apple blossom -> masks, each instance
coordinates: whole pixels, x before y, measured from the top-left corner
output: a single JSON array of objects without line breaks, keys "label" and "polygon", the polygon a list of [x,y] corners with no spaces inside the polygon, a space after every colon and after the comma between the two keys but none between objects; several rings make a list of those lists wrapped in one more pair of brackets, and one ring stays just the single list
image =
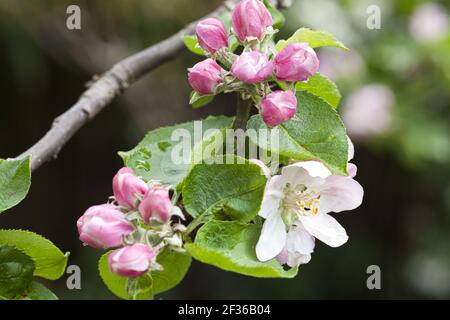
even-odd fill
[{"label": "apple blossom", "polygon": [[448,13],[445,7],[436,3],[424,3],[416,8],[411,17],[409,23],[409,30],[414,39],[420,42],[427,43],[440,40],[446,36],[450,30],[450,21]]},{"label": "apple blossom", "polygon": [[77,226],[79,234],[79,239],[90,246],[96,248],[111,248],[120,246],[122,243],[123,236],[130,234],[134,229],[133,225],[126,220],[124,215],[118,208],[111,204],[104,204],[90,207],[77,221]]},{"label": "apple blossom", "polygon": [[249,37],[254,37],[260,40],[264,34],[264,31],[273,23],[271,15],[263,3],[259,0],[242,0],[234,7],[232,14],[232,26],[240,41],[245,41]]},{"label": "apple blossom", "polygon": [[262,100],[260,109],[261,115],[263,120],[268,126],[273,127],[291,119],[295,115],[297,106],[297,100],[294,93],[290,90],[286,91],[279,90],[273,92],[269,94]]},{"label": "apple blossom", "polygon": [[339,79],[347,79],[362,73],[366,70],[366,64],[360,53],[355,49],[352,48],[352,50],[348,52],[333,52],[323,51],[318,54],[318,56],[320,63],[319,72],[325,75],[331,79],[335,81]]},{"label": "apple blossom", "polygon": [[293,43],[288,45],[280,52],[275,57],[275,74],[278,80],[291,82],[304,81],[317,72],[319,68],[319,60],[314,50],[310,47],[308,43]]},{"label": "apple blossom", "polygon": [[237,57],[232,66],[231,71],[237,78],[243,82],[251,84],[255,84],[260,82],[264,80],[272,74],[274,67],[273,61],[269,61],[267,57],[263,54],[256,50],[249,52],[244,52],[239,56]]},{"label": "apple blossom", "polygon": [[356,140],[366,140],[371,137],[381,134],[389,129],[392,119],[392,110],[394,105],[395,99],[393,91],[385,85],[381,84],[369,84],[361,87],[352,92],[344,102],[342,106],[342,118],[347,128],[348,134]]},{"label": "apple blossom", "polygon": [[209,52],[210,53],[215,53],[219,49],[224,47],[228,47],[228,37],[227,32],[224,25],[220,20],[213,18],[208,18],[200,21],[197,25],[196,30],[196,34],[200,47]]},{"label": "apple blossom", "polygon": [[172,206],[171,201],[169,197],[169,193],[167,189],[157,186],[159,187],[153,187],[148,190],[139,206],[139,210],[144,220],[148,223],[152,220],[156,220],[162,223],[168,222],[170,218],[170,213]]},{"label": "apple blossom", "polygon": [[338,212],[355,209],[362,203],[363,187],[351,177],[334,175],[319,161],[302,161],[284,167],[281,174],[272,177],[267,184],[259,215],[266,219],[264,223],[260,237],[256,247],[256,253],[259,261],[266,261],[278,256],[279,260],[292,266],[308,262],[314,247],[313,238],[316,238],[332,247],[337,247],[345,243],[348,239],[345,229],[332,217],[327,213],[332,212]]},{"label": "apple blossom", "polygon": [[191,68],[189,70],[188,76],[188,80],[193,89],[197,92],[202,95],[206,95],[213,94],[217,85],[223,82],[221,75],[221,67],[212,59],[209,58],[196,64]]},{"label": "apple blossom", "polygon": [[115,199],[118,204],[128,209],[132,209],[135,208],[138,202],[138,196],[143,196],[148,188],[147,184],[141,179],[135,175],[132,169],[124,167],[119,170],[113,179],[113,191]]},{"label": "apple blossom", "polygon": [[133,245],[124,247],[116,250],[109,254],[108,259],[108,264],[111,272],[118,275],[125,277],[136,277],[140,276],[144,274],[148,271],[152,264],[155,260],[156,255],[153,249],[148,245],[138,243]]}]

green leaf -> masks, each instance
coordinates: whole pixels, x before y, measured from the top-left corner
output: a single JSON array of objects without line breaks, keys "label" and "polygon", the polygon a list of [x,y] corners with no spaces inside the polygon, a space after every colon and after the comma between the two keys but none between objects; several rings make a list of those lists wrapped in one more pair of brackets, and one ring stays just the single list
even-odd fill
[{"label": "green leaf", "polygon": [[215,157],[219,154],[223,154],[226,149],[226,144],[227,134],[229,134],[229,130],[230,126],[219,130],[215,130],[205,135],[203,139],[199,142],[195,144],[191,151],[191,170],[194,165],[201,163],[201,162]]},{"label": "green leaf", "polygon": [[[184,183],[182,192],[184,205],[188,213],[195,218],[201,215],[211,215],[221,210],[228,216],[233,219],[246,222],[252,220],[258,213],[267,179],[262,173],[260,167],[251,163],[244,159],[233,156],[229,157],[225,157],[215,158],[224,164],[208,164],[204,163],[196,165],[191,171]],[[233,160],[233,164],[226,164],[229,159]]]},{"label": "green leaf", "polygon": [[[150,274],[152,281],[151,288],[148,290],[143,290],[141,286],[141,293],[135,298],[139,300],[146,300],[151,298],[155,295],[171,289],[181,282],[190,267],[191,258],[188,254],[168,250],[166,249],[158,255],[157,262],[163,266],[163,271],[152,271]],[[106,285],[110,291],[119,297],[125,299],[131,299],[127,292],[128,279],[111,273],[108,266],[107,257],[113,251],[109,251],[102,256],[99,261],[99,269],[100,275]]]},{"label": "green leaf", "polygon": [[184,36],[183,37],[183,41],[188,50],[198,55],[204,56],[206,54],[205,53],[202,48],[198,45],[198,41],[196,36],[194,35],[186,35]]},{"label": "green leaf", "polygon": [[341,95],[335,83],[331,80],[325,76],[319,73],[316,73],[307,80],[307,82],[297,82],[296,87],[296,91],[304,91],[309,92],[321,98],[326,102],[332,106],[333,108],[337,108],[339,104],[341,99]]},{"label": "green leaf", "polygon": [[212,220],[201,227],[197,233],[194,243],[185,244],[185,249],[196,259],[204,263],[210,264],[225,270],[260,278],[292,278],[296,276],[298,269],[294,268],[285,271],[276,258],[266,262],[260,262],[256,257],[255,247],[261,231],[261,227],[253,224],[246,225],[236,221],[224,221]]},{"label": "green leaf", "polygon": [[62,253],[52,242],[37,234],[28,231],[18,230],[0,230],[0,244],[13,245],[31,257],[34,262],[36,268],[33,275],[51,280],[55,280],[61,277],[64,273],[67,262],[67,256]]},{"label": "green leaf", "polygon": [[190,267],[192,258],[188,254],[166,249],[157,256],[157,262],[163,266],[163,271],[152,271],[151,273],[153,280],[153,292],[155,295],[169,290],[178,285],[183,279]]},{"label": "green leaf", "polygon": [[12,299],[20,295],[22,295],[29,286],[32,280],[33,274],[35,267],[32,259],[20,250],[10,245],[0,245],[0,296],[8,299]]},{"label": "green leaf", "polygon": [[273,23],[272,25],[274,29],[281,29],[282,27],[285,23],[285,18],[283,14],[269,3],[267,0],[262,1],[270,13],[272,17]]},{"label": "green leaf", "polygon": [[237,36],[232,36],[230,37],[229,38],[229,49],[231,52],[235,52],[240,45],[240,43],[236,37]]},{"label": "green leaf", "polygon": [[309,46],[313,48],[327,46],[332,46],[340,48],[345,50],[349,50],[343,43],[336,39],[334,35],[324,31],[318,31],[312,30],[308,28],[300,28],[289,38],[286,40],[280,40],[276,45],[275,49],[279,52],[289,44],[299,42],[305,42],[309,43]]},{"label": "green leaf", "polygon": [[193,109],[197,109],[206,105],[210,103],[214,99],[214,95],[201,95],[194,91],[192,91],[190,95],[190,98],[189,105],[190,103]]},{"label": "green leaf", "polygon": [[153,293],[153,280],[150,274],[147,273],[139,277],[133,278],[129,278],[127,281],[126,288],[127,296],[132,300],[144,300],[153,299],[154,294]]},{"label": "green leaf", "polygon": [[48,288],[41,284],[33,281],[28,289],[27,293],[24,299],[35,300],[58,300],[58,297],[51,291]]},{"label": "green leaf", "polygon": [[[309,93],[303,92],[297,94],[298,103],[296,116],[292,119],[270,130],[278,130],[279,137],[277,146],[270,145],[269,141],[262,143],[259,139],[253,143],[258,143],[261,148],[267,149],[284,157],[296,160],[317,160],[323,162],[333,173],[337,174],[346,175],[348,144],[345,128],[336,111],[321,99]],[[259,115],[254,115],[248,122],[247,127],[257,130],[267,127],[264,123]]]},{"label": "green leaf", "polygon": [[[217,129],[230,128],[233,122],[233,118],[221,116],[219,117],[209,117],[204,120],[195,121],[157,129],[149,132],[143,140],[133,149],[127,152],[120,152],[119,154],[124,161],[125,165],[133,169],[136,174],[148,180],[152,179],[158,180],[163,184],[167,186],[175,187],[185,178],[193,164],[190,160],[193,155],[192,149],[198,144],[202,142],[203,135],[210,129]],[[175,162],[172,155],[172,151],[179,158],[180,149],[183,144],[184,138],[189,139],[187,146],[192,148],[184,151],[189,152],[186,157],[188,160]],[[172,140],[172,135],[175,131],[181,134]],[[197,128],[196,132],[193,131]]]},{"label": "green leaf", "polygon": [[28,192],[31,182],[31,174],[29,156],[24,159],[18,160],[6,160],[0,159],[0,213],[18,204],[24,199]]}]

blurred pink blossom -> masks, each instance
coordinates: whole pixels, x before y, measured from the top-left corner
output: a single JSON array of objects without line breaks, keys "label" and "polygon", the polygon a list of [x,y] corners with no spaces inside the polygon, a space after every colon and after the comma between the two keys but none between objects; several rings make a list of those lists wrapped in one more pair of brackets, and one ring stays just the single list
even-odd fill
[{"label": "blurred pink blossom", "polygon": [[359,73],[365,69],[365,63],[362,57],[356,50],[352,49],[351,51],[347,52],[326,52],[322,51],[319,55],[320,64],[319,71],[333,80],[336,80],[342,78],[347,78]]},{"label": "blurred pink blossom", "polygon": [[395,99],[394,94],[390,88],[382,84],[371,84],[359,88],[349,95],[345,101],[341,109],[342,117],[347,129],[348,135],[356,140],[364,140],[372,136],[385,132],[389,127],[391,123],[393,103]]},{"label": "blurred pink blossom", "polygon": [[420,42],[431,42],[439,40],[449,33],[449,28],[450,26],[448,13],[444,7],[436,3],[426,3],[417,7],[410,18],[409,25],[409,31],[414,39]]}]

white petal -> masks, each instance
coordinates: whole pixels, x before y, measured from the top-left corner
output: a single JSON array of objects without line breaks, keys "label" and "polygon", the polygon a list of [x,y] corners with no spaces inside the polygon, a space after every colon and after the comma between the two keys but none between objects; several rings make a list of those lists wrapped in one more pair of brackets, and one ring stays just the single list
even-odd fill
[{"label": "white petal", "polygon": [[257,258],[261,261],[266,261],[271,259],[277,256],[283,249],[285,245],[286,241],[286,228],[281,216],[278,212],[274,212],[268,216],[263,226],[260,237],[256,246],[256,252]]},{"label": "white petal", "polygon": [[170,216],[177,216],[181,218],[182,220],[186,220],[185,219],[184,215],[182,211],[179,207],[175,206],[172,206],[171,210],[170,208]]},{"label": "white petal", "polygon": [[307,161],[303,162],[298,162],[291,165],[287,166],[282,169],[282,175],[287,182],[294,186],[302,184],[309,188],[314,189],[318,188],[326,180],[321,177],[327,177],[331,175],[331,172],[324,166],[320,162],[312,161]]},{"label": "white petal", "polygon": [[319,206],[319,208],[322,213],[337,212],[352,210],[361,205],[364,193],[362,186],[352,178],[343,176],[333,176],[326,179],[325,183],[319,188],[318,192],[321,196]]},{"label": "white petal", "polygon": [[261,161],[257,159],[250,159],[249,162],[250,162],[257,165],[261,168],[262,173],[269,179],[271,175],[270,169]]},{"label": "white petal", "polygon": [[348,159],[347,161],[353,160],[354,156],[355,151],[354,146],[349,136],[347,134],[348,150]]},{"label": "white petal", "polygon": [[314,251],[315,243],[315,238],[309,234],[303,226],[300,224],[291,228],[287,234],[286,245],[288,252],[294,252],[302,254],[309,254]]},{"label": "white petal", "polygon": [[292,169],[297,170],[299,169],[297,168],[302,168],[306,170],[310,177],[318,177],[324,179],[332,175],[332,174],[328,168],[324,166],[321,162],[317,161],[300,161],[288,166],[284,167],[282,171],[283,173],[291,171]]},{"label": "white petal", "polygon": [[336,247],[340,246],[345,243],[348,239],[345,229],[332,217],[328,214],[319,212],[317,215],[313,215],[299,216],[299,219],[307,231],[312,235],[321,241],[328,245],[332,247]]},{"label": "white petal", "polygon": [[288,253],[286,248],[285,246],[279,254],[278,254],[276,258],[281,265],[283,265],[287,263]]},{"label": "white petal", "polygon": [[357,173],[357,167],[356,165],[352,163],[348,163],[347,166],[348,177],[349,176],[351,178],[355,177]]},{"label": "white petal", "polygon": [[311,259],[311,255],[309,254],[288,254],[287,258],[287,262],[286,262],[288,266],[293,267],[299,266],[299,265],[308,263]]},{"label": "white petal", "polygon": [[260,217],[267,218],[272,212],[277,212],[280,204],[281,199],[284,197],[283,188],[285,184],[284,178],[279,175],[277,176],[273,176],[267,183],[265,189],[264,194],[259,213],[258,213]]}]

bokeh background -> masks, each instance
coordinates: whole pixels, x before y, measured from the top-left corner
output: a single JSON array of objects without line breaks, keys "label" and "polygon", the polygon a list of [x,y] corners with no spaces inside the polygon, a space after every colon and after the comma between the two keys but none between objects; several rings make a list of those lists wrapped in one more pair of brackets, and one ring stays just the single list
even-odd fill
[{"label": "bokeh background", "polygon": [[[449,1],[381,0],[295,0],[293,6],[285,12],[288,22],[279,35],[288,36],[300,25],[332,32],[352,49],[348,54],[335,49],[320,50],[321,71],[336,81],[344,97],[340,109],[356,148],[356,163],[359,168],[358,179],[365,189],[364,204],[354,212],[338,214],[338,219],[346,228],[351,240],[341,248],[333,249],[319,243],[310,263],[303,266],[295,280],[273,280],[248,278],[195,262],[183,282],[175,289],[164,294],[161,298],[228,299],[251,298],[298,299],[331,298],[450,298],[450,5]],[[203,16],[220,4],[220,0],[1,0],[0,5],[0,158],[14,157],[36,142],[49,128],[53,119],[74,103],[92,76],[108,69],[113,63],[170,35],[189,22]],[[179,58],[160,67],[132,87],[79,132],[62,151],[57,160],[46,164],[33,174],[31,191],[25,201],[0,217],[0,227],[28,229],[46,236],[63,250],[71,252],[69,263],[79,265],[82,271],[82,289],[69,291],[65,285],[67,276],[47,284],[61,299],[114,299],[97,275],[97,260],[101,252],[83,247],[77,238],[75,222],[88,206],[104,202],[111,193],[111,178],[121,165],[117,151],[131,149],[148,131],[157,127],[200,118],[210,114],[234,114],[233,96],[222,96],[211,105],[199,110],[192,110],[187,103],[190,90],[186,78],[186,69],[200,59],[186,51]],[[70,31],[65,28],[66,9],[69,4],[78,4],[82,11],[82,31]],[[381,267],[381,290],[368,290],[366,268],[374,264]],[[381,10],[381,30],[369,30],[366,25],[368,5],[377,5]]]}]

